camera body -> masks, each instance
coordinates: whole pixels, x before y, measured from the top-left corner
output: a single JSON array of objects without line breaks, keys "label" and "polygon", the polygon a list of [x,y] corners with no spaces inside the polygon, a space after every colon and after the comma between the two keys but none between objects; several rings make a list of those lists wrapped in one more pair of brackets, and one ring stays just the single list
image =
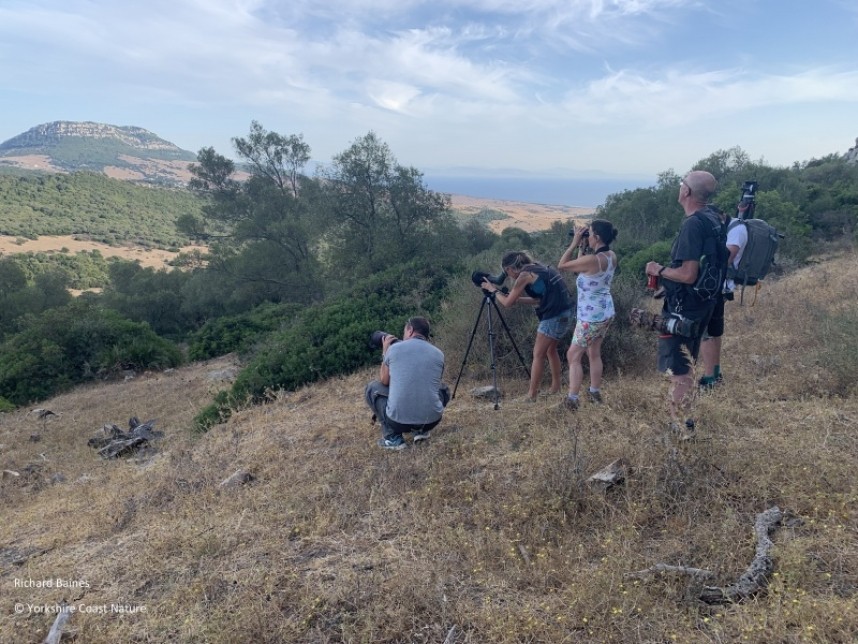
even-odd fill
[{"label": "camera body", "polygon": [[[383,346],[383,342],[385,337],[393,334],[389,334],[383,331],[378,330],[371,333],[369,343],[369,349],[381,349]],[[395,336],[391,344],[400,341]]]},{"label": "camera body", "polygon": [[478,287],[482,288],[482,284],[485,279],[492,284],[499,287],[503,285],[507,277],[506,273],[503,270],[500,274],[493,276],[488,273],[480,271],[474,271],[471,277],[473,284]]},{"label": "camera body", "polygon": [[674,313],[664,317],[658,314],[651,313],[643,309],[632,308],[629,315],[629,320],[632,325],[642,328],[648,328],[663,334],[693,338],[697,336],[700,329],[698,321],[691,320],[681,315]]}]

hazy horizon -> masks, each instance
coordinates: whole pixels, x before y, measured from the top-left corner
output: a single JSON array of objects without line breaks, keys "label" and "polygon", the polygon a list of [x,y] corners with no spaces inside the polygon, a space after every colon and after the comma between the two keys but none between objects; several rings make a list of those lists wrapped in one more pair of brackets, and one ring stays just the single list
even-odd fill
[{"label": "hazy horizon", "polygon": [[612,179],[572,178],[566,179],[551,177],[489,177],[449,176],[424,174],[424,182],[433,191],[485,199],[503,200],[548,205],[595,208],[603,204],[609,195],[639,188],[650,187],[656,185],[656,180]]}]

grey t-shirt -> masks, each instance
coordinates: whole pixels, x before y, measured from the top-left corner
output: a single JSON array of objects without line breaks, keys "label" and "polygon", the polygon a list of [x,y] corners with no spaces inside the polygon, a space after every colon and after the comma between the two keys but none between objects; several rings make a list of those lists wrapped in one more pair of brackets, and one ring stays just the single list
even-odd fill
[{"label": "grey t-shirt", "polygon": [[386,412],[388,417],[397,423],[413,425],[430,423],[440,419],[443,412],[443,406],[439,394],[444,366],[444,355],[439,349],[428,342],[419,338],[412,338],[390,345],[383,362],[389,367],[390,377],[389,394]]}]

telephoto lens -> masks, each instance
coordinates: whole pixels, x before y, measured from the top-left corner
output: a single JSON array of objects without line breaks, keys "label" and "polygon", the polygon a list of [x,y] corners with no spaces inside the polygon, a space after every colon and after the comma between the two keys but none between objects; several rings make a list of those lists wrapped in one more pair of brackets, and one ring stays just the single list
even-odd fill
[{"label": "telephoto lens", "polygon": [[[389,335],[391,335],[383,331],[378,330],[371,333],[369,344],[370,349],[381,349],[383,345],[384,338]],[[391,344],[392,344],[398,341],[398,338],[394,338]]]}]

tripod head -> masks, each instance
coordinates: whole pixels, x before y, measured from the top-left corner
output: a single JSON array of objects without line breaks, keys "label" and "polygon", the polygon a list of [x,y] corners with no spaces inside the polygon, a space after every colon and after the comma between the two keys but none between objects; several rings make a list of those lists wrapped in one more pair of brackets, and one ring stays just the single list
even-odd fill
[{"label": "tripod head", "polygon": [[498,293],[501,293],[505,295],[509,295],[509,290],[507,287],[503,287],[495,291],[489,291],[485,288],[481,288],[482,294],[483,292],[484,297],[494,301]]},{"label": "tripod head", "polygon": [[505,272],[501,272],[498,276],[493,276],[488,273],[480,271],[474,271],[471,276],[472,283],[476,286],[481,289],[485,297],[493,301],[498,291],[489,291],[482,286],[485,280],[496,286],[501,287],[499,291],[504,294],[509,294],[509,289],[503,285],[507,277]]}]

